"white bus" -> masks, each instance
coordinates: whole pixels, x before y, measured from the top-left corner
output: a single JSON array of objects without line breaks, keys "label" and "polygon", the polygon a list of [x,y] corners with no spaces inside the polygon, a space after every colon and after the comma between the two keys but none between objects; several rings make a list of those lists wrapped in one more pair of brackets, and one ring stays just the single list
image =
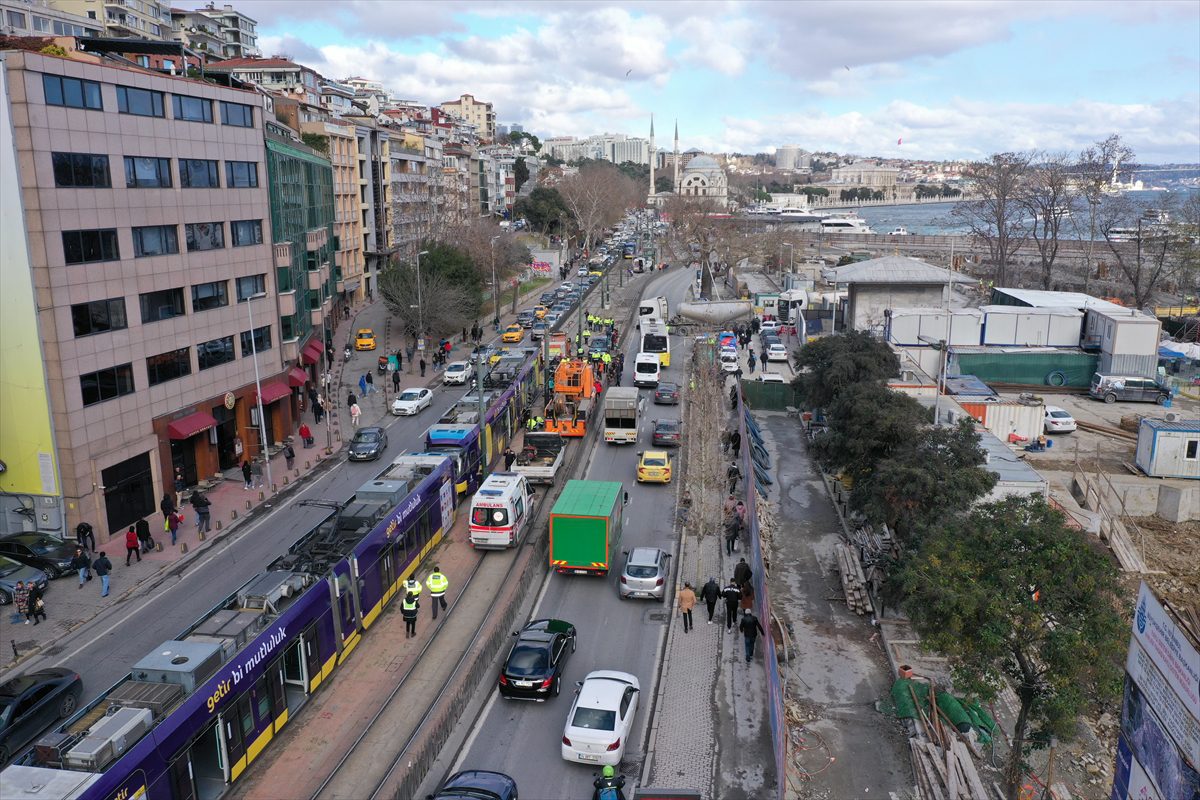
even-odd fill
[{"label": "white bus", "polygon": [[651,320],[642,324],[641,335],[640,353],[653,354],[657,355],[662,367],[670,367],[670,346],[667,324],[661,320]]}]

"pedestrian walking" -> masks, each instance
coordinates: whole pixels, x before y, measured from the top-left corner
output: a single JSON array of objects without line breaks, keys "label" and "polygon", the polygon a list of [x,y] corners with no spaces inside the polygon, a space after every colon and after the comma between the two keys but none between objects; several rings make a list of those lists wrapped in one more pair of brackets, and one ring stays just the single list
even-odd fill
[{"label": "pedestrian walking", "polygon": [[32,619],[35,626],[39,623],[39,618],[44,621],[47,619],[43,594],[43,590],[35,583],[31,581],[27,584],[28,594],[26,600],[26,620]]},{"label": "pedestrian walking", "polygon": [[393,387],[393,391],[399,394],[401,381],[400,376],[399,370],[397,370],[392,372],[392,376],[391,376]]},{"label": "pedestrian walking", "polygon": [[360,396],[366,397],[369,392],[368,391],[367,379],[368,375],[364,374],[360,376],[358,382],[358,386],[360,390]]},{"label": "pedestrian walking", "polygon": [[737,502],[738,502],[734,493],[729,493],[728,496],[724,502],[723,507],[724,516],[727,517],[733,513],[736,507]]},{"label": "pedestrian walking", "polygon": [[160,508],[165,520],[170,514],[174,513],[177,509],[175,502],[168,493],[165,492],[160,502]]},{"label": "pedestrian walking", "polygon": [[251,470],[254,481],[254,488],[262,488],[264,484],[264,478],[263,465],[261,459],[255,459],[251,464]]},{"label": "pedestrian walking", "polygon": [[734,569],[734,583],[739,587],[749,584],[753,577],[753,573],[751,568],[743,556]]},{"label": "pedestrian walking", "polygon": [[729,483],[729,493],[732,494],[736,491],[737,486],[742,477],[740,469],[736,462],[731,462],[730,466],[727,470],[727,476]]},{"label": "pedestrian walking", "polygon": [[738,397],[738,386],[736,381],[731,384],[729,394],[729,398],[731,410],[736,410]]},{"label": "pedestrian walking", "polygon": [[182,516],[176,513],[171,515],[165,523],[164,530],[170,533],[171,540],[171,544],[175,546],[177,539],[177,535],[178,529],[182,521]]},{"label": "pedestrian walking", "polygon": [[29,590],[24,581],[18,580],[14,588],[13,598],[16,614],[26,616],[24,624],[30,624],[29,603],[28,604]]},{"label": "pedestrian walking", "polygon": [[402,602],[402,614],[405,624],[405,629],[406,639],[411,638],[416,636],[416,628],[417,616],[419,609],[419,602],[415,594],[408,592]]},{"label": "pedestrian walking", "polygon": [[357,398],[352,392],[348,394],[347,408],[348,409],[357,403]]},{"label": "pedestrian walking", "polygon": [[713,624],[713,620],[716,604],[721,595],[721,588],[713,576],[710,576],[708,580],[701,589],[700,595],[704,601],[706,606],[708,618],[708,624]]},{"label": "pedestrian walking", "polygon": [[196,491],[192,496],[190,501],[196,514],[197,520],[197,530],[200,532],[208,532],[211,528],[211,502],[202,491]]},{"label": "pedestrian walking", "polygon": [[751,351],[748,358],[748,362],[749,370],[750,374],[754,374],[757,365],[757,361],[753,349]]},{"label": "pedestrian walking", "polygon": [[439,607],[443,610],[447,610],[447,604],[444,596],[448,586],[448,580],[437,565],[433,565],[433,572],[426,578],[426,586],[429,590],[432,615],[433,620],[437,620]]},{"label": "pedestrian walking", "polygon": [[76,527],[77,544],[86,550],[94,552],[96,547],[93,527],[85,521],[81,521]]},{"label": "pedestrian walking", "polygon": [[244,460],[242,464],[241,469],[244,479],[244,489],[248,490],[252,488],[252,469],[249,460]]},{"label": "pedestrian walking", "polygon": [[740,590],[732,579],[722,590],[721,595],[725,602],[726,612],[726,627],[727,631],[732,630],[736,620],[736,615],[740,601]]},{"label": "pedestrian walking", "polygon": [[398,349],[396,353],[397,367],[396,373],[403,369],[404,357],[404,353],[402,350]]},{"label": "pedestrian walking", "polygon": [[690,583],[685,582],[684,587],[679,593],[677,602],[683,619],[683,624],[684,632],[688,634],[694,626],[693,619],[693,610],[697,600],[696,595]]},{"label": "pedestrian walking", "polygon": [[742,584],[741,591],[741,597],[739,603],[739,607],[744,611],[749,610],[753,610],[754,606],[754,591],[750,583]]},{"label": "pedestrian walking", "polygon": [[509,447],[505,449],[503,454],[505,471],[511,470],[512,465],[516,458],[516,453]]},{"label": "pedestrian walking", "polygon": [[361,407],[356,403],[350,406],[350,412],[352,427],[357,428],[360,416],[361,416]]},{"label": "pedestrian walking", "polygon": [[[299,429],[298,432],[302,440],[303,446],[306,448],[312,448],[314,441],[311,429],[307,424],[302,424]],[[320,406],[314,405],[315,411]],[[319,421],[319,413],[318,415],[318,423]]]},{"label": "pedestrian walking", "polygon": [[411,575],[405,582],[404,588],[405,594],[411,594],[418,599],[423,590],[422,584]]},{"label": "pedestrian walking", "polygon": [[741,435],[739,430],[735,428],[729,433],[729,447],[732,454],[735,458],[740,454]]},{"label": "pedestrian walking", "polygon": [[77,571],[79,580],[78,588],[82,588],[86,581],[91,580],[90,565],[90,561],[82,549],[77,547],[74,555],[70,563],[71,568]]},{"label": "pedestrian walking", "polygon": [[739,628],[744,637],[745,653],[745,659],[748,664],[753,658],[757,638],[759,634],[766,634],[760,622],[750,609],[743,611],[743,617],[739,624]]},{"label": "pedestrian walking", "polygon": [[153,547],[153,541],[150,530],[150,526],[147,520],[143,518],[138,520],[135,524],[137,538],[140,545],[141,552],[149,552]]},{"label": "pedestrian walking", "polygon": [[425,377],[427,365],[426,361],[423,356],[419,361],[419,366],[420,376]]},{"label": "pedestrian walking", "polygon": [[295,458],[295,451],[290,443],[285,445],[283,453],[284,453],[286,466],[288,470],[292,470],[294,468]]},{"label": "pedestrian walking", "polygon": [[135,526],[130,526],[125,535],[126,563],[126,567],[130,566],[130,560],[132,556],[136,556],[139,563],[141,560],[141,546]]},{"label": "pedestrian walking", "polygon": [[97,559],[93,562],[92,567],[95,572],[101,579],[101,597],[108,597],[110,589],[110,576],[113,566],[111,562],[107,557],[105,552],[101,551]]},{"label": "pedestrian walking", "polygon": [[368,396],[378,391],[374,384],[373,374],[368,373],[364,376],[366,383],[366,393]]},{"label": "pedestrian walking", "polygon": [[737,551],[737,547],[740,530],[740,525],[737,518],[733,513],[726,517],[724,528],[725,551],[726,555],[732,555]]},{"label": "pedestrian walking", "polygon": [[746,521],[747,509],[744,503],[740,500],[735,504],[734,513],[739,521],[739,525],[743,530],[746,526]]}]

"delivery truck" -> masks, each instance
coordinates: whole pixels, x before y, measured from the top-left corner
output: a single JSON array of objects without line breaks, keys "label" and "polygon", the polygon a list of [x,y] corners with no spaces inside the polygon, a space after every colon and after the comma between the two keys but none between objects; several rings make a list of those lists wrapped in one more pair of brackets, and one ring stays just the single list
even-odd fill
[{"label": "delivery truck", "polygon": [[564,574],[606,575],[620,551],[624,504],[624,490],[621,482],[582,480],[572,480],[567,482],[551,511],[549,520],[550,540],[549,554],[550,566],[558,572]]},{"label": "delivery truck", "polygon": [[530,483],[548,485],[553,484],[558,471],[565,459],[566,442],[560,434],[546,431],[528,431],[523,434],[523,440],[520,444],[512,471],[525,476]]},{"label": "delivery truck", "polygon": [[612,386],[608,388],[605,394],[603,407],[604,439],[605,443],[637,443],[641,407],[642,401],[637,387]]}]

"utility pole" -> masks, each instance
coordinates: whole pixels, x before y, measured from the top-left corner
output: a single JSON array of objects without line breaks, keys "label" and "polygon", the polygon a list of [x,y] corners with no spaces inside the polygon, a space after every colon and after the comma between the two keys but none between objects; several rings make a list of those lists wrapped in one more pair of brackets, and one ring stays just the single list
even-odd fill
[{"label": "utility pole", "polygon": [[486,403],[484,395],[484,357],[482,353],[477,353],[474,355],[475,361],[475,371],[476,375],[475,380],[477,396],[477,405],[479,418],[478,423],[481,430],[483,430],[486,412]]}]

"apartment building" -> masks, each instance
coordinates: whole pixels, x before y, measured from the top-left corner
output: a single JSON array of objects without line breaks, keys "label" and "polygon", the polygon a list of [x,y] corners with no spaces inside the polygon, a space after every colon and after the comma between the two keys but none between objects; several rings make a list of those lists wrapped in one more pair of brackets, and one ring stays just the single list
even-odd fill
[{"label": "apartment building", "polygon": [[172,38],[194,51],[205,54],[210,60],[220,60],[225,58],[225,41],[218,22],[200,11],[189,11],[176,8],[170,10],[171,16]]},{"label": "apartment building", "polygon": [[491,103],[478,101],[470,94],[463,94],[456,100],[443,102],[440,107],[443,112],[454,115],[468,124],[474,126],[480,138],[489,143],[494,141],[496,136],[496,116]]},{"label": "apartment building", "polygon": [[236,10],[229,3],[219,7],[211,2],[198,11],[216,22],[222,43],[221,57],[229,59],[243,58],[259,56],[261,53],[257,45],[257,22],[252,18]]},{"label": "apartment building", "polygon": [[172,32],[170,4],[159,0],[49,0],[52,7],[71,14],[100,22],[104,27],[104,36],[112,38],[142,38],[156,40],[170,40]]},{"label": "apartment building", "polygon": [[53,36],[96,37],[104,35],[104,27],[98,19],[70,13],[54,7],[51,0],[0,0],[0,33],[15,36]]},{"label": "apartment building", "polygon": [[377,284],[378,276],[387,266],[396,249],[394,238],[394,219],[391,150],[392,135],[390,131],[367,118],[357,116],[354,120],[357,139],[358,179],[361,205],[364,264],[361,287],[355,287],[361,299],[372,297]]},{"label": "apartment building", "polygon": [[324,137],[327,143],[325,151],[331,163],[333,183],[334,224],[333,231],[337,247],[335,263],[340,267],[341,274],[336,286],[333,308],[335,319],[363,298],[364,246],[363,228],[365,217],[363,205],[370,188],[359,178],[364,159],[359,158],[359,139],[355,125],[347,121],[331,119],[320,122],[311,122],[301,125],[301,132]]},{"label": "apartment building", "polygon": [[[176,469],[189,485],[230,470],[262,450],[257,431],[255,361],[260,375],[269,437],[276,442],[289,431],[293,390],[284,368],[276,310],[261,104],[257,93],[132,69],[12,50],[2,54],[29,253],[27,261],[3,260],[4,270],[28,269],[46,378],[43,401],[50,410],[54,449],[44,468],[59,472],[68,530],[82,519],[111,534],[156,511],[159,497],[172,486]],[[6,371],[0,384],[16,379]]]},{"label": "apartment building", "polygon": [[320,76],[313,69],[283,58],[238,57],[212,64],[208,68],[209,72],[229,74],[244,82],[254,83],[269,91],[288,95],[299,101],[318,108],[321,104]]},{"label": "apartment building", "polygon": [[401,132],[398,138],[394,137],[390,147],[393,219],[393,242],[401,258],[410,258],[414,256],[423,238],[429,234],[430,224],[430,200],[429,179],[422,138],[418,134]]}]

